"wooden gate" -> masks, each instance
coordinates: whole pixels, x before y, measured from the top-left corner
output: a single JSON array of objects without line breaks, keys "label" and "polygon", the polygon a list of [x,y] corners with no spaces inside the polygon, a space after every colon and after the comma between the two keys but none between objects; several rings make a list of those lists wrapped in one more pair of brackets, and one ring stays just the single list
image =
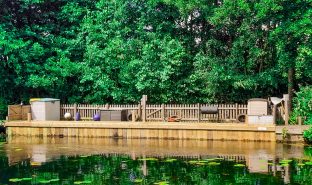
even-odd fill
[{"label": "wooden gate", "polygon": [[27,120],[27,113],[30,113],[30,105],[9,105],[8,108],[8,120]]}]

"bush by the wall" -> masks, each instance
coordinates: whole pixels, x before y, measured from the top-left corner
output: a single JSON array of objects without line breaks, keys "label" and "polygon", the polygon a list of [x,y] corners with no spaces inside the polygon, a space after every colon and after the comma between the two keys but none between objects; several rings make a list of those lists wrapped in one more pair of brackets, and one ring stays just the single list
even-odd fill
[{"label": "bush by the wall", "polygon": [[294,123],[297,121],[297,117],[301,116],[301,117],[305,119],[303,124],[310,125],[312,125],[312,86],[308,86],[300,88],[300,91],[296,93],[296,97],[294,99],[294,109],[291,118],[290,122]]},{"label": "bush by the wall", "polygon": [[6,100],[0,97],[0,120],[6,119],[5,118],[5,117],[7,114],[7,102],[5,101]]},{"label": "bush by the wall", "polygon": [[303,133],[303,137],[306,142],[310,144],[312,144],[312,127],[310,127],[310,129],[304,131]]}]

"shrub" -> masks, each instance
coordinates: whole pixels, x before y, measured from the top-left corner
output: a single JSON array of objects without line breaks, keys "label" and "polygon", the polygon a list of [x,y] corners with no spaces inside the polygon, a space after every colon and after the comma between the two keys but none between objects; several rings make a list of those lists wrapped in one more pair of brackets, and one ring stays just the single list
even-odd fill
[{"label": "shrub", "polygon": [[294,99],[294,109],[290,119],[291,123],[295,123],[298,116],[305,118],[304,123],[302,124],[311,125],[312,125],[312,86],[308,86],[300,88],[300,91],[296,93],[296,97]]},{"label": "shrub", "polygon": [[310,144],[312,144],[312,127],[308,128],[310,129],[304,131],[303,133],[303,137],[306,142]]},{"label": "shrub", "polygon": [[6,119],[5,118],[5,117],[7,114],[7,102],[5,101],[6,100],[0,97],[0,120]]}]

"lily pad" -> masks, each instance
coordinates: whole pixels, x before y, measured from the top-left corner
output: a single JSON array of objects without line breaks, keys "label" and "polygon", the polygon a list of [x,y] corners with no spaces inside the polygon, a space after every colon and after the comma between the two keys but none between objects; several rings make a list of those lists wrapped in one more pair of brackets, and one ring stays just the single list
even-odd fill
[{"label": "lily pad", "polygon": [[57,179],[51,179],[50,182],[56,182],[60,180],[61,179],[55,178]]},{"label": "lily pad", "polygon": [[158,159],[156,158],[142,158],[137,160],[141,161],[158,161]]},{"label": "lily pad", "polygon": [[281,163],[280,165],[284,167],[286,167],[290,165],[287,163]]},{"label": "lily pad", "polygon": [[139,183],[143,182],[143,179],[135,179],[134,181],[135,183]]},{"label": "lily pad", "polygon": [[177,161],[177,159],[166,159],[165,162],[172,162]]},{"label": "lily pad", "polygon": [[245,165],[243,164],[235,164],[234,167],[245,167]]},{"label": "lily pad", "polygon": [[209,162],[208,165],[211,166],[217,166],[221,164],[217,162],[216,162]]},{"label": "lily pad", "polygon": [[300,166],[304,166],[306,164],[302,163],[298,163],[297,165]]},{"label": "lily pad", "polygon": [[190,161],[187,163],[194,164],[195,164],[199,162],[200,161],[195,160],[197,161],[193,160],[191,161]]},{"label": "lily pad", "polygon": [[13,178],[8,180],[10,181],[8,182],[19,182],[23,180],[18,178]]},{"label": "lily pad", "polygon": [[216,159],[212,158],[208,158],[203,160],[207,161],[214,161]]},{"label": "lily pad", "polygon": [[309,162],[305,162],[305,165],[310,165],[308,166],[312,165],[312,161],[307,161]]},{"label": "lily pad", "polygon": [[292,160],[281,160],[280,163],[288,163],[292,162]]},{"label": "lily pad", "polygon": [[47,184],[50,183],[50,180],[40,180],[39,183],[43,184]]},{"label": "lily pad", "polygon": [[33,166],[40,166],[42,164],[39,162],[31,162],[30,165]]},{"label": "lily pad", "polygon": [[93,182],[89,180],[86,180],[82,182],[85,184],[91,184]]},{"label": "lily pad", "polygon": [[22,181],[29,181],[33,179],[29,177],[28,177],[26,178],[22,178]]},{"label": "lily pad", "polygon": [[170,184],[166,181],[160,181],[162,182],[153,183],[156,185],[168,185]]}]

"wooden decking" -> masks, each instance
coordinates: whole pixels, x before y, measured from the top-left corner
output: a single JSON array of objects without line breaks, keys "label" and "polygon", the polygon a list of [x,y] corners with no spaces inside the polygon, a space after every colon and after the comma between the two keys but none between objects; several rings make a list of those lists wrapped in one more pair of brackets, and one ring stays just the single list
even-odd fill
[{"label": "wooden decking", "polygon": [[73,121],[33,121],[29,122],[25,121],[6,122],[7,134],[10,136],[33,136],[50,137],[54,136],[75,137],[104,137],[127,138],[146,138],[150,139],[154,138],[161,139],[176,139],[199,140],[228,140],[259,141],[276,141],[275,130],[275,125],[253,125],[233,123],[207,123],[181,122],[177,123],[159,122],[104,122],[82,121],[77,122]]}]

